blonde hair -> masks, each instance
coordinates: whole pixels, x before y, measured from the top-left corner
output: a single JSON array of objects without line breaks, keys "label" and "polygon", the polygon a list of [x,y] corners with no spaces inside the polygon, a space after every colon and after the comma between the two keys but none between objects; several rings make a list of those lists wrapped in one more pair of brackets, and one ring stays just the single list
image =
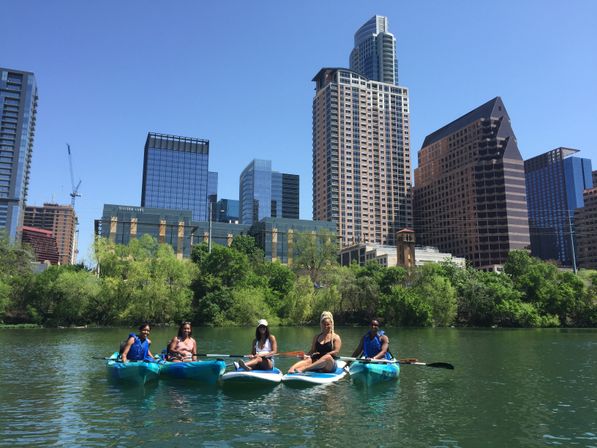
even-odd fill
[{"label": "blonde hair", "polygon": [[331,339],[332,345],[332,350],[334,347],[334,319],[332,313],[328,311],[324,311],[321,313],[320,320],[320,328],[323,333],[324,329],[323,323],[325,319],[329,319],[331,323],[332,328],[331,332],[332,336],[332,341]]}]

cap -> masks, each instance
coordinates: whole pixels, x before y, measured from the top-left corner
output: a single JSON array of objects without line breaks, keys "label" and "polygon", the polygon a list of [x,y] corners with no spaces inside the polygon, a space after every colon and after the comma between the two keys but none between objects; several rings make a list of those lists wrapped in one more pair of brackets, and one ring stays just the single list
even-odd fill
[{"label": "cap", "polygon": [[262,325],[267,327],[268,325],[268,323],[266,319],[260,319],[258,322],[258,326],[261,326]]}]

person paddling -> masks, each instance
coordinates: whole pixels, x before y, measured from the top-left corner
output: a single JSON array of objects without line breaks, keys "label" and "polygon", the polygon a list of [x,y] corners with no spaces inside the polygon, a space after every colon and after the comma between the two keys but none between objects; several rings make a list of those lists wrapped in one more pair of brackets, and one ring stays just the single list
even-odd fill
[{"label": "person paddling", "polygon": [[352,357],[360,357],[362,356],[367,359],[393,359],[389,351],[389,338],[385,335],[384,331],[380,329],[380,323],[378,319],[373,319],[370,324],[370,330],[361,339],[359,344],[353,353]]},{"label": "person paddling", "polygon": [[176,362],[189,362],[196,359],[197,347],[196,341],[192,336],[192,327],[190,322],[183,322],[180,326],[177,334],[169,343],[167,351],[167,361]]},{"label": "person paddling", "polygon": [[304,359],[294,364],[287,372],[290,373],[310,371],[333,372],[336,370],[336,363],[334,358],[340,353],[342,343],[340,336],[334,332],[334,322],[332,313],[328,311],[324,311],[320,317],[320,325],[321,333],[314,337],[310,351],[304,355]]},{"label": "person paddling", "polygon": [[144,323],[139,326],[139,334],[130,333],[128,338],[122,350],[121,355],[122,362],[133,361],[138,361],[155,362],[154,357],[149,348],[151,342],[148,337],[150,332],[150,324]]},{"label": "person paddling", "polygon": [[271,357],[277,352],[277,342],[275,336],[269,333],[268,323],[266,319],[259,319],[255,334],[255,338],[253,341],[251,354],[246,356],[252,359],[245,362],[242,359],[234,363],[237,370],[241,368],[245,370],[251,370],[255,369],[260,370],[269,370],[273,369],[273,361]]}]

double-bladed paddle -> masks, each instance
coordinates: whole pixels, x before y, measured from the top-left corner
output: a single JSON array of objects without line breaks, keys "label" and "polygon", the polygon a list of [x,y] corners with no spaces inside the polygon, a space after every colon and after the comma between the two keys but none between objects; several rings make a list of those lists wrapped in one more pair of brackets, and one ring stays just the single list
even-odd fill
[{"label": "double-bladed paddle", "polygon": [[[216,354],[202,353],[192,354],[197,357],[218,358],[246,358],[249,356],[242,354]],[[291,351],[285,352],[276,353],[270,356],[279,357],[303,357],[305,353],[302,351]]]},{"label": "double-bladed paddle", "polygon": [[414,358],[399,359],[395,360],[379,359],[353,358],[355,357],[342,357],[336,357],[338,359],[349,362],[376,363],[389,364],[396,363],[406,365],[413,365],[430,367],[435,368],[441,368],[453,370],[454,366],[450,363],[440,362],[427,363],[418,361],[418,359]]}]

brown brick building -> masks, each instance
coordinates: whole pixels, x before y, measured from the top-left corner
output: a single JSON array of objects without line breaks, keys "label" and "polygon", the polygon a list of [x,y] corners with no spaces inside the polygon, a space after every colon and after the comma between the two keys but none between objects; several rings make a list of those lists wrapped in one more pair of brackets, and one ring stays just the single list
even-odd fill
[{"label": "brown brick building", "polygon": [[597,187],[585,190],[583,195],[584,201],[584,207],[576,210],[574,219],[575,223],[575,232],[578,250],[577,258],[579,268],[592,269],[597,269]]},{"label": "brown brick building", "polygon": [[24,225],[50,231],[55,238],[58,247],[59,259],[60,264],[72,264],[76,254],[76,216],[73,208],[69,205],[62,205],[46,203],[42,206],[27,206],[25,212]]},{"label": "brown brick building", "polygon": [[476,267],[489,270],[504,263],[510,250],[528,248],[530,243],[527,210],[524,165],[502,98],[497,97],[427,136],[418,155],[418,167],[415,171],[415,200],[414,204],[415,226],[419,244],[433,246],[444,252],[449,252],[458,257],[464,257]]}]

